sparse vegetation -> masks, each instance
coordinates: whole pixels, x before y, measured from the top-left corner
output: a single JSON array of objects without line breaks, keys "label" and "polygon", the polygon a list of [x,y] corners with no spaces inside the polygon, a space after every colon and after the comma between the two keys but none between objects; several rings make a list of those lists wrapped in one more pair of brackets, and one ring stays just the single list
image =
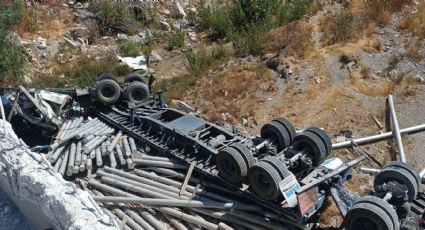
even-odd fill
[{"label": "sparse vegetation", "polygon": [[0,81],[4,83],[11,83],[15,84],[19,81],[19,77],[23,74],[24,70],[24,63],[26,56],[25,52],[22,47],[15,43],[16,41],[11,37],[10,28],[14,22],[22,17],[23,13],[24,6],[22,1],[16,1],[11,3],[5,2],[0,2],[0,77],[1,75]]},{"label": "sparse vegetation", "polygon": [[425,2],[421,2],[417,7],[417,12],[414,13],[414,14],[407,17],[402,18],[400,23],[400,27],[403,29],[407,29],[417,36],[421,39],[425,39]]},{"label": "sparse vegetation", "polygon": [[301,18],[307,11],[312,1],[308,0],[297,0],[289,2],[278,0],[274,1],[262,0],[239,0],[220,5],[216,4],[209,8],[203,8],[199,10],[200,22],[201,26],[208,30],[209,35],[212,40],[223,39],[228,39],[234,42],[236,53],[240,55],[249,54],[259,54],[261,49],[261,44],[264,34],[272,28],[283,25],[297,19]]},{"label": "sparse vegetation", "polygon": [[419,62],[420,61],[425,57],[425,55],[421,48],[422,44],[422,40],[416,39],[414,38],[408,42],[408,44],[406,48],[406,56],[412,60],[415,61]]},{"label": "sparse vegetation", "polygon": [[184,47],[185,43],[185,34],[181,30],[177,30],[170,33],[170,34],[168,37],[167,49],[170,51],[171,51],[176,48],[180,48]]},{"label": "sparse vegetation", "polygon": [[207,69],[226,59],[227,55],[227,53],[224,47],[222,46],[218,46],[213,48],[209,53],[206,49],[202,49],[198,52],[197,52],[192,49],[190,49],[184,53],[188,62],[193,75],[200,76]]},{"label": "sparse vegetation", "polygon": [[31,33],[35,33],[39,28],[40,24],[40,16],[39,5],[35,4],[31,6],[23,6],[22,9],[22,17],[19,18],[15,24],[14,22],[14,29],[15,29],[22,32],[23,31]]},{"label": "sparse vegetation", "polygon": [[352,24],[351,20],[353,20],[346,15],[341,15],[336,18],[332,28],[331,31],[332,35],[331,42],[332,43],[342,42],[347,40],[352,37],[351,33],[353,32]]},{"label": "sparse vegetation", "polygon": [[187,75],[164,79],[159,80],[154,86],[154,90],[162,90],[165,92],[168,103],[170,103],[172,99],[182,99],[189,89],[197,85],[199,79],[203,78],[202,74],[206,72],[207,69],[213,68],[224,61],[229,57],[229,52],[222,46],[218,46],[213,48],[209,51],[203,48],[199,52],[192,49],[190,49],[184,53],[190,66],[191,74]]},{"label": "sparse vegetation", "polygon": [[139,42],[129,41],[131,40],[119,39],[117,43],[119,51],[122,56],[126,56],[135,57],[140,55],[141,48],[141,44]]},{"label": "sparse vegetation", "polygon": [[118,33],[125,33],[132,34],[137,33],[138,26],[138,22],[134,18],[130,12],[127,6],[123,2],[115,1],[102,0],[94,4],[90,4],[90,11],[99,15],[101,20],[98,20],[98,28],[101,35],[108,35]]},{"label": "sparse vegetation", "polygon": [[292,22],[282,27],[280,27],[271,32],[266,35],[262,45],[263,52],[277,52],[275,51],[284,52],[288,55],[293,55],[303,57],[307,52],[312,50],[313,46],[311,38],[312,27],[305,21],[301,20],[301,21]]},{"label": "sparse vegetation", "polygon": [[76,86],[85,87],[93,84],[97,78],[99,76],[103,73],[111,73],[117,76],[123,76],[133,71],[127,65],[122,65],[117,59],[113,57],[109,57],[97,60],[93,59],[90,59],[85,56],[81,56],[72,62],[61,65],[57,65],[55,69],[55,74],[59,76],[63,74],[66,80]]},{"label": "sparse vegetation", "polygon": [[49,88],[61,88],[66,86],[66,82],[65,79],[62,78],[57,75],[52,75],[44,73],[36,73],[32,80],[31,84],[29,84],[33,87],[44,88],[48,87]]},{"label": "sparse vegetation", "polygon": [[[199,87],[203,88],[204,90],[201,97],[206,102],[201,104],[199,109],[209,120],[218,121],[225,121],[231,124],[237,124],[241,118],[246,117],[254,116],[256,112],[254,105],[259,99],[253,91],[273,91],[272,78],[268,69],[262,65],[252,65],[246,67],[236,66],[221,74],[212,78],[208,81],[204,81]],[[222,114],[230,114],[225,118],[220,114]]]},{"label": "sparse vegetation", "polygon": [[392,19],[392,15],[396,12],[400,12],[401,9],[406,5],[411,3],[413,1],[409,0],[373,0],[375,1],[366,2],[367,6],[366,7],[366,12],[368,19],[376,23],[381,26],[385,26],[390,24]]}]

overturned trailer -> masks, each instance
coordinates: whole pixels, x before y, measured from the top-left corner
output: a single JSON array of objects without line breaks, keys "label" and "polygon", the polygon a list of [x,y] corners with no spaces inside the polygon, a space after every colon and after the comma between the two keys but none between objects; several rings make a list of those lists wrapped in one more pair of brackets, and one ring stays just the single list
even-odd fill
[{"label": "overturned trailer", "polygon": [[[313,127],[297,134],[293,126],[286,120],[279,117],[262,127],[260,136],[243,137],[238,134],[195,116],[166,106],[161,93],[149,97],[147,101],[140,103],[130,103],[122,105],[117,105],[97,111],[97,116],[106,123],[124,132],[135,139],[139,147],[151,149],[164,155],[179,159],[193,165],[196,171],[232,190],[264,207],[273,211],[285,218],[299,224],[307,224],[314,221],[315,214],[320,210],[329,192],[331,181],[335,178],[328,178],[302,194],[294,193],[299,187],[310,183],[342,167],[337,175],[341,183],[350,178],[350,167],[335,159],[324,163],[325,159],[331,152],[331,142],[326,133],[320,129]],[[140,160],[135,160],[135,164],[152,164],[152,162]]]},{"label": "overturned trailer", "polygon": [[[412,211],[405,206],[412,204],[412,210],[418,215],[424,212],[420,206],[423,202],[417,173],[407,165],[398,162],[387,165],[375,179],[375,191],[370,196],[359,199],[344,191],[343,184],[351,178],[351,167],[364,159],[364,156],[344,164],[339,158],[327,158],[332,152],[332,143],[325,131],[315,127],[296,132],[291,123],[283,118],[275,118],[261,128],[260,135],[244,136],[194,115],[168,107],[161,92],[151,94],[152,76],[147,87],[143,78],[136,74],[128,75],[122,84],[112,75],[104,74],[97,81],[93,87],[87,90],[50,90],[72,97],[74,104],[56,115],[58,120],[63,122],[55,142],[48,146],[49,151],[47,157],[56,171],[69,180],[78,181],[82,188],[96,188],[92,192],[98,202],[119,204],[112,209],[125,224],[123,210],[127,210],[121,203],[150,205],[167,217],[173,216],[209,229],[225,228],[272,229],[312,228],[327,197],[332,196],[345,220],[345,229],[399,229]],[[195,217],[193,213],[181,211],[181,215],[169,209],[157,207],[168,203],[171,207],[187,207],[196,213],[216,218],[233,226],[209,223]],[[32,111],[46,118],[42,102],[30,99],[38,92],[29,92],[21,87],[18,92],[23,92],[23,99],[33,102]],[[189,196],[185,195],[186,188],[193,193],[200,191],[193,203],[188,202]],[[214,193],[206,193],[197,186],[211,188]],[[128,225],[135,229],[144,222],[136,222]],[[226,212],[213,211],[206,208],[219,209],[231,209]],[[178,177],[182,182],[172,181],[167,176]],[[13,115],[15,100],[8,109]],[[39,121],[53,124],[52,118]],[[171,219],[170,223],[181,227],[177,221]],[[145,196],[153,198],[170,200],[148,200]],[[97,116],[84,120],[81,116]],[[150,173],[143,167],[154,168]],[[114,197],[102,197],[111,193]],[[92,180],[93,175],[101,180]],[[153,219],[147,213],[147,219]],[[243,223],[243,219],[252,222]],[[194,181],[192,175],[198,177]],[[195,182],[198,186],[190,185]]]}]

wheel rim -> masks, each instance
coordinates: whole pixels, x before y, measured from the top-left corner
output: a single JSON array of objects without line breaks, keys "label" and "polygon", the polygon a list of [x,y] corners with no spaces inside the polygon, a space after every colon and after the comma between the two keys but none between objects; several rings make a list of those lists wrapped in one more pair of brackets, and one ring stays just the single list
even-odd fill
[{"label": "wheel rim", "polygon": [[227,160],[222,163],[223,167],[223,170],[227,176],[232,177],[236,176],[237,172],[236,174],[236,167],[235,162],[230,160]]},{"label": "wheel rim", "polygon": [[257,170],[254,177],[255,177],[255,183],[258,190],[264,193],[270,193],[271,187],[272,187],[271,183],[271,179],[269,174],[267,174],[263,171],[259,170]]},{"label": "wheel rim", "polygon": [[145,94],[140,90],[133,90],[131,94],[131,97],[136,101],[143,101],[141,100],[145,99]]},{"label": "wheel rim", "polygon": [[256,193],[261,197],[266,200],[274,200],[279,197],[280,193],[279,186],[280,179],[279,175],[272,175],[276,170],[270,165],[266,162],[259,161],[259,163],[253,166],[250,170],[248,175],[250,184],[255,193]]},{"label": "wheel rim", "polygon": [[108,86],[103,87],[101,91],[102,95],[107,98],[111,98],[114,97],[115,93],[114,87],[108,85]]}]

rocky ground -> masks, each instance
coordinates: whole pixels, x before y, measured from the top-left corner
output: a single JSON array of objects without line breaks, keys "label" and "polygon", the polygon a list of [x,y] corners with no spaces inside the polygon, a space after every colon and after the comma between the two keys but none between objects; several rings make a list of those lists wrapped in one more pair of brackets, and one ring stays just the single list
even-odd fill
[{"label": "rocky ground", "polygon": [[[337,15],[347,9],[344,2],[325,1],[320,9],[299,20],[311,25],[311,34],[308,39],[313,47],[301,56],[289,54],[285,51],[269,49],[261,55],[241,57],[227,54],[218,65],[213,65],[187,85],[181,84],[193,75],[185,53],[190,48],[197,50],[210,50],[220,45],[209,40],[204,31],[199,30],[198,25],[190,19],[202,5],[197,1],[175,1],[153,5],[158,26],[144,26],[132,28],[130,24],[114,35],[98,35],[93,26],[97,16],[90,8],[91,3],[70,2],[40,7],[51,20],[41,21],[38,32],[33,34],[17,31],[17,39],[27,51],[28,59],[25,78],[27,82],[36,81],[37,72],[59,74],[55,69],[63,69],[69,65],[73,65],[80,56],[89,56],[90,60],[99,60],[105,57],[121,55],[117,45],[118,39],[125,39],[146,44],[151,34],[155,36],[148,72],[156,74],[157,79],[176,79],[164,90],[175,92],[168,95],[171,99],[182,100],[196,109],[202,116],[230,128],[235,127],[243,134],[258,133],[262,125],[277,116],[287,117],[300,130],[314,125],[323,128],[331,135],[333,143],[352,138],[376,134],[385,131],[375,123],[376,119],[384,126],[386,95],[394,95],[400,126],[407,127],[424,123],[425,105],[423,100],[425,92],[425,61],[423,56],[412,58],[412,46],[415,35],[399,28],[399,21],[417,11],[417,4],[413,3],[391,17],[390,23],[384,26],[373,26],[372,33],[343,42],[329,44],[325,25],[329,15]],[[425,158],[421,149],[425,140],[425,133],[403,136],[408,161],[418,170],[425,168]],[[383,164],[391,159],[391,154],[397,149],[392,141],[386,141],[363,147]],[[347,187],[356,193],[366,193],[371,184],[371,177],[362,174],[355,169],[355,177]],[[166,40],[177,30],[183,33],[184,47],[169,50]],[[340,150],[332,153],[346,161],[356,158],[356,152]],[[339,226],[341,219],[330,217],[322,221],[325,226]],[[421,39],[415,51],[420,54],[425,52],[425,43]],[[285,37],[287,33],[280,34],[281,28],[276,28],[269,36]],[[150,6],[144,4],[133,6],[138,10],[146,13]],[[232,44],[228,43],[224,45],[225,51],[232,54]],[[335,207],[330,207],[329,216],[337,213]],[[368,167],[379,167],[373,163],[365,162]],[[65,73],[57,78],[62,79],[70,78]],[[164,81],[158,88],[165,85]]]}]

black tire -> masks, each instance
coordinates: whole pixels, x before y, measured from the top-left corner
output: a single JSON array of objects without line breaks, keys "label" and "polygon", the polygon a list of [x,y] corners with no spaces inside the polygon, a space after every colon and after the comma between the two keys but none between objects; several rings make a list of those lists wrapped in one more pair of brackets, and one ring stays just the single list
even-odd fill
[{"label": "black tire", "polygon": [[125,92],[126,99],[131,102],[138,103],[140,103],[149,100],[149,95],[150,95],[148,87],[143,83],[141,82],[135,81],[137,82],[132,82],[126,87]]},{"label": "black tire", "polygon": [[379,198],[370,196],[366,196],[359,199],[348,211],[344,219],[345,225],[345,230],[399,230],[399,222],[395,211],[392,206],[383,200]]},{"label": "black tire", "polygon": [[384,168],[385,168],[390,166],[403,168],[407,170],[415,179],[417,183],[419,189],[421,187],[422,181],[419,175],[415,169],[408,164],[404,162],[398,161],[393,161],[384,166]]},{"label": "black tire", "polygon": [[321,164],[325,160],[326,154],[326,150],[325,146],[323,142],[316,134],[309,132],[303,132],[296,135],[293,145],[293,149],[299,151],[307,151],[306,153],[312,157],[313,165],[313,166],[317,166]]},{"label": "black tire", "polygon": [[416,181],[416,179],[405,169],[392,166],[389,167],[386,167],[379,172],[376,176],[374,180],[374,185],[375,191],[378,190],[378,187],[386,182],[395,181],[406,186],[408,190],[407,192],[408,196],[408,200],[409,202],[413,201],[418,193],[418,187]]},{"label": "black tire", "polygon": [[254,157],[252,153],[248,148],[248,147],[238,142],[232,144],[229,146],[237,150],[241,155],[244,159],[246,164],[248,167],[248,169],[254,165],[255,161]]},{"label": "black tire", "polygon": [[103,80],[109,79],[110,80],[114,80],[112,81],[118,82],[117,78],[113,74],[107,73],[103,73],[105,74],[100,75],[96,81],[99,82]]},{"label": "black tire", "polygon": [[277,146],[277,151],[279,152],[291,145],[290,137],[288,132],[283,125],[276,121],[272,121],[261,127],[260,134],[263,139],[267,139],[274,138],[276,139]]},{"label": "black tire", "polygon": [[141,82],[145,84],[146,84],[145,80],[144,79],[140,74],[135,73],[131,73],[127,75],[124,80],[124,83],[127,83],[137,81]]},{"label": "black tire", "polygon": [[276,117],[278,118],[275,118],[271,121],[276,121],[283,125],[288,132],[290,139],[291,145],[296,135],[296,131],[294,127],[291,122],[290,123],[287,119],[280,117]]},{"label": "black tire", "polygon": [[249,183],[252,188],[257,195],[266,200],[273,200],[277,199],[280,195],[279,183],[281,180],[280,176],[276,169],[268,163],[260,161],[256,164],[250,168],[248,175]]},{"label": "black tire", "polygon": [[111,105],[117,102],[120,96],[120,88],[118,84],[118,83],[111,79],[105,79],[96,83],[95,94],[97,100],[101,103],[105,105]]},{"label": "black tire", "polygon": [[319,128],[315,127],[309,127],[309,128],[304,131],[306,131],[311,132],[317,135],[322,140],[325,145],[326,151],[326,156],[329,156],[332,150],[332,143],[330,138],[328,134],[323,130]]},{"label": "black tire", "polygon": [[226,147],[220,151],[217,155],[217,166],[221,175],[227,180],[232,183],[238,183],[242,182],[247,175],[248,171],[248,166],[243,157],[241,153],[240,153],[235,149],[230,147]]},{"label": "black tire", "polygon": [[287,168],[284,163],[275,156],[267,156],[264,158],[260,160],[268,163],[275,168],[281,177],[282,180],[290,174],[289,170]]},{"label": "black tire", "polygon": [[391,220],[395,229],[399,229],[400,224],[396,209],[390,204],[384,200],[378,197],[372,196],[365,196],[356,201],[356,205],[358,203],[369,203],[376,206],[380,208],[387,213]]}]

